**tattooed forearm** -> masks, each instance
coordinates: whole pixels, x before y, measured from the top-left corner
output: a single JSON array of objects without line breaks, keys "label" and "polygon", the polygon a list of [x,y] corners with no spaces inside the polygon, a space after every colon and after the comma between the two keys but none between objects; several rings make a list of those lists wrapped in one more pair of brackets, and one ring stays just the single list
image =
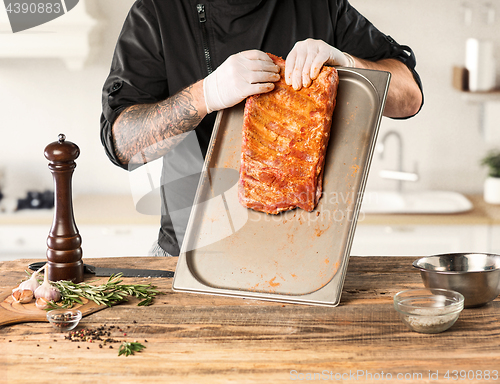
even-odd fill
[{"label": "tattooed forearm", "polygon": [[118,158],[122,164],[135,163],[141,163],[154,160],[164,155],[178,143],[180,134],[188,132],[195,128],[206,114],[204,107],[203,92],[202,87],[200,95],[200,84],[196,83],[163,101],[155,104],[146,104],[130,106],[122,112],[113,125],[113,135],[115,147]]}]

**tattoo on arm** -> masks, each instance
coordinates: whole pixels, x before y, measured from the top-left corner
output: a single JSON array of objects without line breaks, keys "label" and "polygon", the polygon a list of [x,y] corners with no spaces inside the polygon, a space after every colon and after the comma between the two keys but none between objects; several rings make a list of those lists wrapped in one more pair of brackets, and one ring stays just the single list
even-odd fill
[{"label": "tattoo on arm", "polygon": [[154,160],[166,154],[180,140],[179,135],[190,131],[196,128],[203,118],[193,103],[194,99],[192,91],[193,85],[162,101],[154,104],[141,104],[127,107],[120,115],[113,125],[113,134],[115,147],[118,158],[122,164],[128,164],[134,157],[134,161],[141,159],[140,163]]}]

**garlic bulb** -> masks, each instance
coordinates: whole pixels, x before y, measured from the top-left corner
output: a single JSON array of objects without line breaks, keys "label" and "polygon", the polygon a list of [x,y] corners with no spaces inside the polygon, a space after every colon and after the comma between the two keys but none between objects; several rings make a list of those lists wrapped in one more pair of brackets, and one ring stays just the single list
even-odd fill
[{"label": "garlic bulb", "polygon": [[40,285],[37,280],[36,277],[39,272],[45,268],[45,265],[33,273],[29,279],[21,283],[18,288],[22,290],[30,290],[34,293],[35,291]]},{"label": "garlic bulb", "polygon": [[29,303],[33,298],[33,291],[28,289],[22,289],[18,288],[14,290],[13,291],[12,296],[15,302],[22,303],[20,304]]},{"label": "garlic bulb", "polygon": [[56,302],[60,300],[61,296],[61,295],[58,289],[51,285],[48,279],[48,275],[47,271],[44,275],[44,280],[43,284],[39,286],[36,290],[34,294],[36,299],[42,298],[46,300],[47,301],[52,301]]}]

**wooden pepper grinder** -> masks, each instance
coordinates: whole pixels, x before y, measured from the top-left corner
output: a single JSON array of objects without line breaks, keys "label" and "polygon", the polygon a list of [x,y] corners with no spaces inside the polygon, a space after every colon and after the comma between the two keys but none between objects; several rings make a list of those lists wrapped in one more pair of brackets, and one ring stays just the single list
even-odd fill
[{"label": "wooden pepper grinder", "polygon": [[47,239],[47,259],[48,277],[49,281],[69,280],[77,283],[83,281],[84,268],[82,258],[81,239],[74,219],[72,201],[72,186],[71,182],[73,171],[77,164],[73,161],[79,156],[80,151],[77,145],[66,140],[65,134],[59,134],[57,141],[46,146],[44,154],[49,161],[49,169],[53,175],[55,194],[55,211],[52,226]]}]

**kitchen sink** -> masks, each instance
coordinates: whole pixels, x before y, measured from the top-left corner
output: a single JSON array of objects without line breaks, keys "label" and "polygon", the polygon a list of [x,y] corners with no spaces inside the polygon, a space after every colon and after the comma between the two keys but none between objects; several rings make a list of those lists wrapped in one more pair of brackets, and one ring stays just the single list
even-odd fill
[{"label": "kitchen sink", "polygon": [[444,214],[464,212],[471,210],[473,206],[471,202],[463,195],[459,193],[448,191],[428,191],[408,192],[386,191],[367,191],[364,195],[361,211],[365,213],[394,214]]}]

